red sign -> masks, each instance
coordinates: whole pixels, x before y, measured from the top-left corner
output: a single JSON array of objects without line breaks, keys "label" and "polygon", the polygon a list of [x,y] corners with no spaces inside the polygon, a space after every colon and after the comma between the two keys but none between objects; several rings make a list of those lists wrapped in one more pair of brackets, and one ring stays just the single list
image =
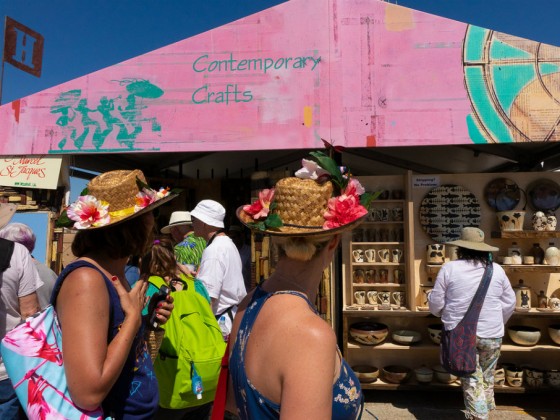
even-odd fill
[{"label": "red sign", "polygon": [[40,78],[42,66],[42,59],[44,39],[42,35],[34,31],[20,23],[6,16],[4,40],[4,53],[3,60],[22,70]]}]

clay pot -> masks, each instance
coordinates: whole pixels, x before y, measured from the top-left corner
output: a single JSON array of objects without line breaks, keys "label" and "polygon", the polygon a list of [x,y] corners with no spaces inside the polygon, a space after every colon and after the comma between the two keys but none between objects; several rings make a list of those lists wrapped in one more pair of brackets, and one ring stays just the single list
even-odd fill
[{"label": "clay pot", "polygon": [[548,326],[548,329],[549,335],[551,339],[555,344],[560,345],[560,324],[553,324]]},{"label": "clay pot", "polygon": [[458,377],[448,372],[440,365],[437,365],[433,367],[437,380],[442,383],[446,384],[450,384],[454,382],[458,379]]},{"label": "clay pot", "polygon": [[541,332],[538,328],[529,326],[511,326],[507,328],[508,334],[511,340],[516,344],[523,346],[533,346],[537,344],[541,336]]},{"label": "clay pot", "polygon": [[545,263],[549,265],[554,266],[560,265],[560,250],[556,247],[555,247],[553,243],[550,243],[548,248],[545,250],[544,259]]},{"label": "clay pot", "polygon": [[392,333],[392,340],[399,344],[409,345],[421,341],[421,335],[419,332],[411,330],[398,330]]},{"label": "clay pot", "polygon": [[405,381],[409,378],[411,372],[410,368],[404,366],[394,365],[388,365],[390,366],[385,366],[382,370],[384,380],[387,382],[397,384],[401,383]]},{"label": "clay pot", "polygon": [[519,231],[523,230],[524,219],[526,212],[522,210],[512,210],[510,211],[496,212],[501,232],[502,231]]},{"label": "clay pot", "polygon": [[541,211],[538,211],[533,214],[532,219],[532,224],[533,230],[538,231],[545,231],[547,226],[547,217],[545,213]]},{"label": "clay pot", "polygon": [[434,344],[439,345],[440,345],[441,339],[441,335],[443,327],[443,324],[431,324],[427,327],[430,339]]},{"label": "clay pot", "polygon": [[359,322],[350,326],[349,332],[351,337],[359,343],[367,345],[376,345],[382,343],[386,338],[388,334],[388,329],[387,325],[380,323],[363,322]]},{"label": "clay pot", "polygon": [[434,371],[426,366],[423,366],[418,368],[414,369],[414,371],[417,382],[422,383],[428,383],[432,381]]},{"label": "clay pot", "polygon": [[379,375],[379,370],[377,367],[366,365],[359,365],[355,366],[352,366],[352,369],[361,383],[372,383],[376,381]]},{"label": "clay pot", "polygon": [[516,309],[527,309],[527,310],[531,308],[531,287],[525,286],[521,278],[517,286],[513,287],[516,297]]}]

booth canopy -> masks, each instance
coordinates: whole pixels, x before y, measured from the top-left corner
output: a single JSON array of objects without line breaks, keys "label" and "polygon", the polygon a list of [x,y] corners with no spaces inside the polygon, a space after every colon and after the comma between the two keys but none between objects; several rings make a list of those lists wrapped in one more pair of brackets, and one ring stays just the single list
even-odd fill
[{"label": "booth canopy", "polygon": [[322,138],[337,146],[374,151],[399,146],[458,146],[469,148],[492,144],[548,143],[560,140],[560,133],[556,129],[560,115],[560,48],[420,12],[377,0],[293,0],[245,18],[7,104],[0,107],[0,155],[72,154],[83,155],[138,152],[147,153],[288,150],[323,148]]}]

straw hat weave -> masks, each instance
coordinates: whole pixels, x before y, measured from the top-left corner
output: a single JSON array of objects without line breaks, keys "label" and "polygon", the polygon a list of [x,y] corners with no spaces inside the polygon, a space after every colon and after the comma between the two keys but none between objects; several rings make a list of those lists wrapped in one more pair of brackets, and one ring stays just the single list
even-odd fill
[{"label": "straw hat weave", "polygon": [[141,170],[117,170],[104,173],[92,179],[88,185],[88,194],[95,196],[99,200],[105,201],[110,203],[110,212],[115,213],[129,209],[133,209],[135,205],[135,197],[138,192],[138,187],[136,182],[136,178],[146,184],[146,180]]},{"label": "straw hat weave", "polygon": [[484,232],[480,229],[475,227],[464,227],[461,232],[461,236],[459,240],[448,242],[445,244],[453,245],[477,251],[486,251],[491,252],[498,251],[499,248],[489,245],[484,242],[485,236]]},{"label": "straw hat weave", "polygon": [[277,205],[276,210],[284,224],[284,231],[289,232],[296,232],[307,231],[311,229],[321,230],[324,222],[324,214],[327,209],[327,203],[333,192],[333,187],[331,182],[329,181],[321,185],[315,181],[310,179],[302,179],[294,177],[280,179],[275,186],[275,197]]}]

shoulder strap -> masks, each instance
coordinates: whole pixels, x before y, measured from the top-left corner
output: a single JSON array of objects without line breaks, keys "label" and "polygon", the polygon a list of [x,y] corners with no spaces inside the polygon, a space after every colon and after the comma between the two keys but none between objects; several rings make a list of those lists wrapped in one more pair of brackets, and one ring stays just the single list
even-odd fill
[{"label": "shoulder strap", "polygon": [[159,276],[150,276],[147,281],[155,287],[159,289],[162,285],[166,285],[167,284],[163,278]]},{"label": "shoulder strap", "polygon": [[491,261],[486,267],[480,283],[474,296],[465,315],[465,316],[472,311],[476,312],[477,319],[480,312],[486,294],[489,287],[490,281],[493,275],[493,264]]},{"label": "shoulder strap", "polygon": [[10,265],[11,258],[13,253],[14,246],[14,242],[7,240],[3,238],[0,238],[0,273],[6,270]]}]

